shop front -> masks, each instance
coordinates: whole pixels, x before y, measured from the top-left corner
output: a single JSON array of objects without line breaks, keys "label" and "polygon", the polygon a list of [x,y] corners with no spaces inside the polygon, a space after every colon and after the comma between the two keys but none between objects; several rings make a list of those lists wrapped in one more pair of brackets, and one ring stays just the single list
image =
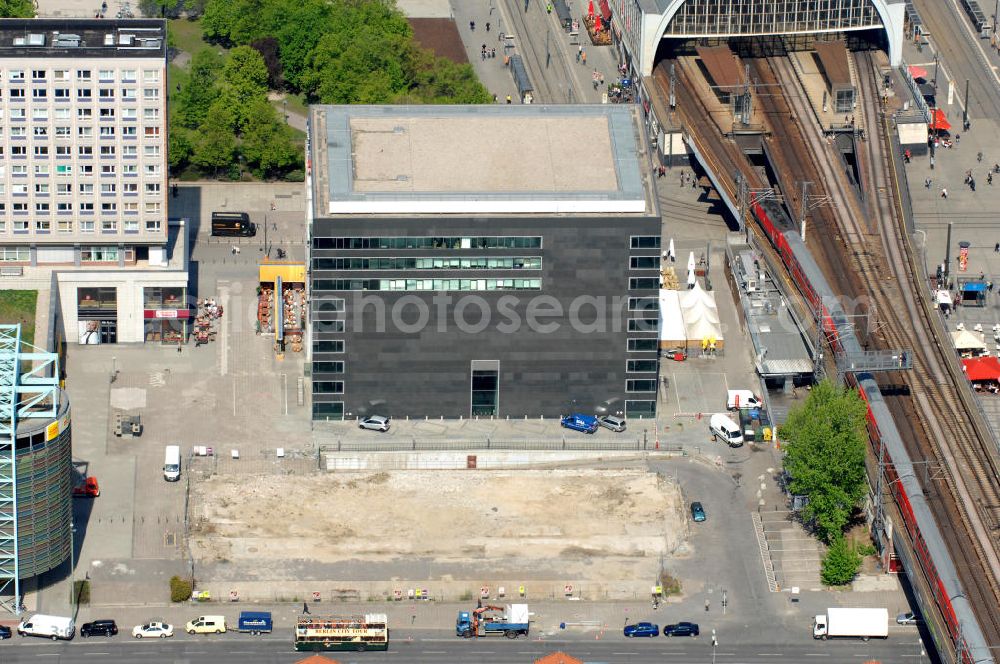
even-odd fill
[{"label": "shop front", "polygon": [[82,287],[77,289],[77,311],[78,343],[82,345],[96,345],[117,343],[118,339],[117,323],[118,315],[117,307],[118,303],[117,287]]},{"label": "shop front", "polygon": [[183,344],[187,339],[189,328],[190,310],[187,304],[186,287],[143,287],[144,341],[148,343],[175,344]]}]

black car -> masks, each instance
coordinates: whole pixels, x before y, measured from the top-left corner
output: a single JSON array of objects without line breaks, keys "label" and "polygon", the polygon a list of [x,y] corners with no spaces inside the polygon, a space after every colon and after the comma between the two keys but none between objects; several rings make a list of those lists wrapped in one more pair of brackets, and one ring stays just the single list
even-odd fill
[{"label": "black car", "polygon": [[663,636],[698,636],[700,632],[698,624],[687,622],[680,622],[676,624],[670,624],[663,627]]},{"label": "black car", "polygon": [[0,625],[0,640],[12,638],[12,631],[10,627],[2,625]]},{"label": "black car", "polygon": [[118,634],[118,628],[114,620],[98,620],[83,624],[80,630],[81,637],[98,636],[103,636],[110,637]]}]

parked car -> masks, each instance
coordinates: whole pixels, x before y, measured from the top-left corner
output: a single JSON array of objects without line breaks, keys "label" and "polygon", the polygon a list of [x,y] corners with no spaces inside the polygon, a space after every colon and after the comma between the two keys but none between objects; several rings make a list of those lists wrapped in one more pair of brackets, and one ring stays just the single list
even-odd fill
[{"label": "parked car", "polygon": [[700,502],[693,502],[690,506],[693,521],[698,522],[704,522],[706,519],[706,515],[703,507]]},{"label": "parked car", "polygon": [[169,624],[157,621],[151,621],[144,624],[138,625],[133,628],[132,633],[133,637],[139,639],[148,637],[150,638],[157,637],[161,638],[172,637],[174,632],[173,626]]},{"label": "parked car", "polygon": [[599,425],[609,429],[615,432],[622,432],[626,430],[626,420],[620,417],[607,415],[598,418]]},{"label": "parked car", "polygon": [[902,625],[918,625],[921,621],[919,615],[914,612],[905,612],[897,615],[896,620],[897,624]]},{"label": "parked car", "polygon": [[659,633],[659,628],[657,624],[646,622],[639,622],[637,623],[624,626],[624,637],[656,637]]},{"label": "parked car", "polygon": [[663,631],[663,636],[698,636],[700,632],[698,624],[687,622],[681,622],[664,626]]},{"label": "parked car", "polygon": [[581,432],[591,434],[595,433],[599,425],[596,417],[592,416],[578,414],[574,414],[561,418],[561,425],[562,427]]},{"label": "parked car", "polygon": [[12,629],[8,626],[0,625],[0,640],[8,639],[12,638]]},{"label": "parked car", "polygon": [[119,630],[114,620],[106,619],[102,619],[84,623],[80,629],[80,633],[81,637],[98,636],[104,636],[109,637],[117,635]]},{"label": "parked car", "polygon": [[93,476],[85,478],[84,482],[74,487],[72,492],[73,497],[88,498],[95,498],[100,496],[100,489],[98,481],[96,477]]},{"label": "parked car", "polygon": [[390,418],[385,416],[373,415],[360,420],[359,424],[359,428],[369,430],[384,432],[389,430],[390,426]]}]

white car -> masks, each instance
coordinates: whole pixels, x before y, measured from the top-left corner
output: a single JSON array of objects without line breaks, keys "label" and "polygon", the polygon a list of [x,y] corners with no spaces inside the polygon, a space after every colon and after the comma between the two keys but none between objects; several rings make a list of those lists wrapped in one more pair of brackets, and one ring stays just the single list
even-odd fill
[{"label": "white car", "polygon": [[139,639],[147,637],[151,638],[155,637],[164,638],[173,636],[174,630],[173,626],[166,623],[155,621],[151,621],[144,624],[135,626],[132,631],[133,638]]},{"label": "white car", "polygon": [[359,425],[361,429],[373,430],[383,432],[388,431],[390,424],[390,418],[385,416],[373,415],[360,420]]}]

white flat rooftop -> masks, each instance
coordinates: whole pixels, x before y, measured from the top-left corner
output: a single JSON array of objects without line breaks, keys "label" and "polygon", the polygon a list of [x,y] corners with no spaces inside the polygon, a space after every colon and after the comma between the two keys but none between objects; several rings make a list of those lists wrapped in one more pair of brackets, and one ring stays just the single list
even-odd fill
[{"label": "white flat rooftop", "polygon": [[655,208],[637,110],[628,106],[522,106],[486,105],[482,106],[321,106],[311,109],[316,216],[347,214],[397,214],[651,213]]}]

